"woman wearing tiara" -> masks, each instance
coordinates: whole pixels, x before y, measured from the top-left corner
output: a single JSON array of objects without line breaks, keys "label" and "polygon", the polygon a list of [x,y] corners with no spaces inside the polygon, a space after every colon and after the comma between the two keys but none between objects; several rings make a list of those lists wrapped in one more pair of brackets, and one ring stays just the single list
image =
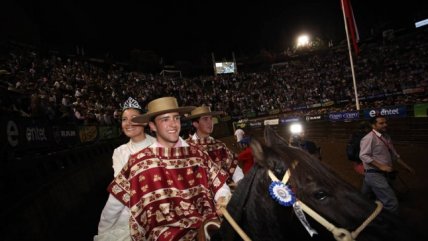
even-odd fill
[{"label": "woman wearing tiara", "polygon": [[[155,142],[155,138],[149,135],[145,134],[143,125],[131,122],[131,119],[142,114],[142,109],[136,100],[129,97],[123,106],[121,120],[121,125],[123,133],[130,138],[129,142],[120,146],[114,150],[113,157],[112,156],[113,161],[114,177],[116,177],[128,160],[130,155],[134,154],[152,144]],[[129,226],[129,221],[130,215],[129,208],[125,206],[119,201],[114,196],[110,195],[102,212],[98,228],[98,234],[94,238],[95,241],[120,241],[131,240]]]}]

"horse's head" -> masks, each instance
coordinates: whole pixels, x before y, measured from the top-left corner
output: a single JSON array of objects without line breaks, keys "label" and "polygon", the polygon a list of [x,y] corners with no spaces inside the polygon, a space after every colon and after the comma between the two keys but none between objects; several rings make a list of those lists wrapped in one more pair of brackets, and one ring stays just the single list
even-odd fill
[{"label": "horse's head", "polygon": [[345,228],[351,229],[358,227],[360,220],[364,219],[370,211],[375,206],[374,202],[367,206],[368,200],[353,187],[341,179],[331,170],[325,165],[313,156],[302,150],[294,147],[289,147],[288,143],[271,128],[268,125],[265,129],[265,146],[257,141],[251,144],[256,163],[264,168],[271,170],[280,181],[288,168],[291,174],[288,182],[298,199],[313,209],[326,219],[335,224]]},{"label": "horse's head", "polygon": [[[376,208],[376,204],[366,198],[352,186],[341,179],[318,159],[304,151],[293,147],[289,147],[286,141],[270,128],[266,126],[265,133],[265,144],[253,139],[251,143],[255,164],[253,168],[239,184],[232,197],[227,209],[248,235],[254,240],[333,240],[332,234],[307,215],[310,225],[320,233],[311,238],[295,214],[292,207],[284,207],[271,197],[268,189],[273,180],[268,174],[269,169],[280,181],[289,169],[290,177],[287,182],[298,199],[334,226],[352,231],[358,228],[373,212]],[[404,234],[400,220],[388,213],[383,212],[376,219],[369,224],[364,233],[358,236],[358,240],[401,240]],[[226,223],[222,228],[225,239],[230,241],[234,235]]]}]

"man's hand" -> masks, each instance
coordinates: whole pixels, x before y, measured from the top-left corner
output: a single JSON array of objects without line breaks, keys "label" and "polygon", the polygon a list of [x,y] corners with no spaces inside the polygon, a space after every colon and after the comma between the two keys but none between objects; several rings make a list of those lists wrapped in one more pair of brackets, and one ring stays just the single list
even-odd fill
[{"label": "man's hand", "polygon": [[379,165],[379,167],[378,168],[382,171],[388,172],[392,172],[393,170],[394,169],[390,166],[386,165]]},{"label": "man's hand", "polygon": [[221,207],[226,208],[227,205],[230,198],[228,197],[223,196],[219,198],[216,203],[216,212],[218,216],[219,214],[220,218],[223,214],[221,211]]},{"label": "man's hand", "polygon": [[398,157],[397,162],[403,166],[409,173],[414,174],[415,174],[415,170],[404,162],[400,157],[399,159]]},{"label": "man's hand", "polygon": [[236,183],[232,181],[232,183],[231,181],[228,185],[231,190],[235,190],[237,186],[237,184]]}]

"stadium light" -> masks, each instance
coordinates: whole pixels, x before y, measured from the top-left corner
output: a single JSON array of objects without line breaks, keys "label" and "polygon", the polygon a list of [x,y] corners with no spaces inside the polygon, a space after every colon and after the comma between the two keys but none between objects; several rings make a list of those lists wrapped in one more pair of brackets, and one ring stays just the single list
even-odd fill
[{"label": "stadium light", "polygon": [[296,124],[291,124],[290,127],[290,131],[293,135],[298,134],[300,134],[303,130],[303,128],[301,124],[299,123],[294,123]]},{"label": "stadium light", "polygon": [[297,45],[298,49],[299,47],[303,47],[308,46],[310,42],[309,40],[309,36],[305,34],[304,35],[300,35],[297,39]]}]

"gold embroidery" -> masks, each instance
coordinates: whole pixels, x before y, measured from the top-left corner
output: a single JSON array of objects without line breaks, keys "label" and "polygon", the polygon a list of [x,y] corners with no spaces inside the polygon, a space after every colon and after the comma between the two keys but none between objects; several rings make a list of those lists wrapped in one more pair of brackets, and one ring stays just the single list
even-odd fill
[{"label": "gold embroidery", "polygon": [[159,181],[163,180],[162,179],[159,175],[154,175],[153,180],[154,182]]},{"label": "gold embroidery", "polygon": [[129,202],[130,198],[130,195],[126,193],[125,193],[122,198],[123,198],[123,199],[125,202]]},{"label": "gold embroidery", "polygon": [[112,192],[115,194],[116,194],[122,191],[122,190],[118,185],[114,185],[112,188]]},{"label": "gold embroidery", "polygon": [[140,182],[145,181],[145,177],[146,176],[142,175],[140,177],[139,175],[139,180]]},{"label": "gold embroidery", "polygon": [[169,213],[170,205],[169,203],[162,203],[164,204],[160,204],[159,207],[159,208],[164,215],[167,215]]},{"label": "gold embroidery", "polygon": [[156,213],[156,221],[159,222],[166,220],[165,219],[160,210],[157,210]]},{"label": "gold embroidery", "polygon": [[147,209],[147,216],[149,219],[152,215],[153,216],[151,209],[152,211],[152,207],[150,207],[148,211]]},{"label": "gold embroidery", "polygon": [[219,186],[221,183],[219,179],[217,178],[216,178],[213,183],[214,188],[215,187],[219,187]]},{"label": "gold embroidery", "polygon": [[181,206],[183,210],[188,210],[190,206],[190,204],[186,202],[182,201],[180,202],[180,206]]},{"label": "gold embroidery", "polygon": [[164,238],[168,238],[166,237],[170,236],[171,232],[169,231],[167,231],[163,233]]},{"label": "gold embroidery", "polygon": [[176,206],[175,209],[176,214],[179,216],[183,215],[183,213],[179,206]]},{"label": "gold embroidery", "polygon": [[142,214],[140,219],[143,225],[146,225],[147,221],[147,216],[146,212],[142,212],[144,213]]}]

